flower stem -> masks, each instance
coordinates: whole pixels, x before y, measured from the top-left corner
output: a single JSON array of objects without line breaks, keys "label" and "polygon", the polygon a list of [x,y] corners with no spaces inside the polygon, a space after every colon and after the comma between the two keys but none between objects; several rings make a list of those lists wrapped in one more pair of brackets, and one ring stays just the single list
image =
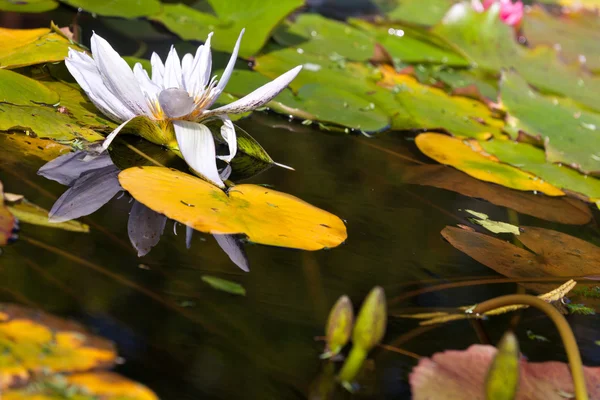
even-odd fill
[{"label": "flower stem", "polygon": [[566,319],[550,304],[534,296],[521,294],[515,294],[498,297],[478,304],[472,313],[481,314],[499,308],[511,305],[527,305],[537,308],[546,314],[554,323],[561,336],[567,355],[574,384],[575,398],[578,400],[588,400],[588,396],[585,381],[582,362],[579,350],[573,333]]},{"label": "flower stem", "polygon": [[350,383],[350,385],[360,371],[367,356],[367,351],[357,346],[353,346],[348,357],[345,362],[339,374],[338,379],[343,383]]}]

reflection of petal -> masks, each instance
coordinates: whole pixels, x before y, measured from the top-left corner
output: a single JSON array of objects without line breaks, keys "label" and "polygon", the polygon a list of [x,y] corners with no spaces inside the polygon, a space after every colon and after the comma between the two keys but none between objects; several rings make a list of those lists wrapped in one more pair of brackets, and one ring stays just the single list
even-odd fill
[{"label": "reflection of petal", "polygon": [[225,156],[216,156],[220,159],[228,163],[234,158],[237,152],[237,142],[235,129],[233,124],[229,117],[225,115],[220,117],[224,123],[221,128],[221,134],[223,138],[228,144],[229,151],[229,155]]},{"label": "reflection of petal", "polygon": [[193,170],[207,180],[222,188],[226,187],[219,176],[216,164],[216,154],[214,142],[212,134],[208,128],[203,124],[186,121],[175,120],[173,123],[176,136],[179,147],[184,159]]},{"label": "reflection of petal", "polygon": [[159,241],[166,225],[167,217],[154,211],[135,200],[128,218],[128,232],[130,241],[138,253],[138,258],[146,255]]},{"label": "reflection of petal", "polygon": [[194,229],[192,227],[186,226],[186,248],[189,249],[191,248],[191,242],[193,234]]},{"label": "reflection of petal", "polygon": [[46,178],[60,183],[64,185],[72,185],[76,179],[86,172],[96,169],[100,169],[113,164],[109,154],[103,154],[88,161],[82,161],[87,153],[83,151],[77,151],[77,152],[65,154],[54,159],[45,164],[38,170],[38,174]]},{"label": "reflection of petal", "polygon": [[241,240],[235,235],[221,235],[215,234],[214,237],[219,245],[223,250],[236,265],[244,271],[247,272],[249,271],[249,262]]},{"label": "reflection of petal", "polygon": [[86,173],[76,180],[73,186],[62,195],[54,204],[49,214],[49,220],[52,222],[63,222],[93,213],[105,204],[117,193],[122,190],[117,177],[120,171],[116,166],[111,165],[106,167]]}]

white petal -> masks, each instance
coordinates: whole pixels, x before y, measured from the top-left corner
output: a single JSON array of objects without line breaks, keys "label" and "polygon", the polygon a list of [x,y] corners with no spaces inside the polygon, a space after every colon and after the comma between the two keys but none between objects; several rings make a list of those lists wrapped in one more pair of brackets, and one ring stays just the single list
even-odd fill
[{"label": "white petal", "polygon": [[130,118],[134,116],[133,111],[112,93],[106,86],[95,64],[88,61],[76,55],[78,52],[70,50],[69,57],[65,59],[66,67],[97,108],[108,117],[115,121],[122,121]]},{"label": "white petal", "polygon": [[249,272],[249,262],[241,240],[235,235],[223,235],[215,234],[214,237],[221,248],[223,249],[230,259],[232,261],[241,269],[246,272]]},{"label": "white petal", "polygon": [[91,45],[92,51],[96,65],[106,87],[132,111],[137,115],[151,115],[143,93],[137,82],[131,69],[128,65],[110,45],[107,41],[94,33],[91,40]]},{"label": "white petal", "polygon": [[186,53],[182,59],[181,65],[182,71],[182,80],[183,88],[189,90],[190,83],[193,66],[193,62],[194,58],[191,53]]},{"label": "white petal", "polygon": [[156,84],[162,87],[163,85],[164,75],[165,71],[165,67],[160,57],[154,51],[151,56],[152,76],[152,81]]},{"label": "white petal", "polygon": [[128,235],[132,244],[137,251],[138,257],[146,255],[159,241],[164,230],[167,221],[167,217],[154,211],[137,201],[134,201],[128,220]]},{"label": "white petal", "polygon": [[224,123],[221,129],[221,134],[224,140],[228,143],[229,151],[229,156],[218,156],[218,158],[228,163],[234,158],[237,152],[237,142],[235,130],[234,126],[230,118],[226,116],[220,116]]},{"label": "white petal", "polygon": [[211,77],[212,63],[211,44],[211,40],[213,33],[209,33],[206,41],[204,45],[199,47],[194,62],[192,74],[192,87],[187,89],[195,96],[200,96],[203,90],[208,84]]},{"label": "white petal", "polygon": [[171,49],[166,60],[165,65],[165,72],[163,86],[165,89],[172,88],[182,88],[182,73],[180,60],[176,50],[173,46]]},{"label": "white petal", "polygon": [[107,150],[111,142],[115,139],[116,135],[134,118],[131,118],[124,122],[116,128],[106,137],[102,145],[102,150]]},{"label": "white petal", "polygon": [[230,59],[217,85],[217,90],[218,88],[219,93],[223,91],[233,71],[237,58],[242,37],[246,29],[242,29],[238,38]]},{"label": "white petal", "polygon": [[195,106],[194,100],[190,96],[186,90],[177,88],[171,88],[161,91],[158,97],[158,101],[165,115],[170,118],[177,118],[185,116],[189,114],[194,110]]},{"label": "white petal", "polygon": [[176,136],[180,151],[184,159],[194,172],[223,189],[225,186],[220,177],[217,168],[215,159],[216,155],[214,141],[212,134],[205,125],[193,122],[176,120],[173,123]]},{"label": "white petal", "polygon": [[296,77],[301,70],[303,66],[298,66],[285,73],[274,80],[266,84],[244,97],[240,99],[216,109],[204,112],[203,116],[217,115],[222,114],[235,114],[242,113],[256,109],[267,103],[279,94],[283,90],[287,87],[290,82]]},{"label": "white petal", "polygon": [[161,89],[157,84],[152,81],[148,75],[147,71],[143,69],[142,65],[140,63],[136,63],[133,69],[134,75],[137,80],[140,87],[148,100],[154,101],[156,100]]}]

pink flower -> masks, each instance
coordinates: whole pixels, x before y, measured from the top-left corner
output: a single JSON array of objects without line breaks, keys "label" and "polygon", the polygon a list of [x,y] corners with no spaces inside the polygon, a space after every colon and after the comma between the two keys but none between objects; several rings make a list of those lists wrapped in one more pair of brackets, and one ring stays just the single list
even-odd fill
[{"label": "pink flower", "polygon": [[475,11],[482,12],[488,9],[497,1],[500,5],[500,18],[507,25],[515,27],[519,25],[523,17],[523,3],[519,0],[513,3],[513,0],[483,0],[483,4],[480,0],[472,0],[472,6]]}]

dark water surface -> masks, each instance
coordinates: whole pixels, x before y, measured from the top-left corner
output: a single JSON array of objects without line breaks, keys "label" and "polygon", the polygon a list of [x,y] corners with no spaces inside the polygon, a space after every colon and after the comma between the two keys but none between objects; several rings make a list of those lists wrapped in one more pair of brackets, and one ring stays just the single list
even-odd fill
[{"label": "dark water surface", "polygon": [[[18,302],[78,320],[97,333],[115,341],[125,361],[116,371],[150,386],[163,399],[305,399],[309,395],[322,367],[319,357],[324,345],[313,338],[322,335],[329,309],[340,295],[347,294],[357,307],[374,285],[382,285],[389,300],[413,290],[466,277],[496,277],[500,276],[452,247],[439,234],[445,226],[468,222],[458,209],[474,209],[500,221],[509,221],[508,209],[441,189],[401,183],[402,172],[426,160],[417,151],[410,136],[391,133],[375,138],[330,133],[260,112],[238,124],[255,137],[276,161],[295,167],[296,172],[274,167],[248,182],[265,183],[333,213],[347,221],[349,240],[338,248],[314,253],[255,245],[245,246],[252,266],[248,274],[236,268],[210,235],[195,234],[190,251],[186,249],[184,228],[180,226],[176,237],[169,221],[162,240],[146,257],[138,258],[127,236],[127,218],[131,207],[129,195],[111,201],[93,215],[80,219],[92,227],[89,235],[23,224],[20,240],[4,249],[0,257],[0,302]],[[480,340],[468,320],[455,322],[420,332],[416,321],[392,316],[418,307],[443,308],[472,304],[518,290],[515,284],[486,284],[417,295],[392,306],[385,341],[424,357],[445,349],[463,349]],[[410,399],[407,377],[416,359],[379,348],[371,354],[374,362],[361,397],[388,399]],[[0,177],[6,191],[25,195],[27,199],[48,209],[67,187],[36,175],[36,169],[3,162],[0,156]],[[534,360],[566,360],[560,340],[551,323],[536,311],[525,311],[518,332],[523,353]],[[587,365],[600,363],[598,317],[569,316]],[[517,213],[518,224],[551,228],[600,244],[595,220],[585,227],[555,224]],[[206,273],[241,283],[247,291],[245,298],[214,290],[200,279]],[[493,343],[503,334],[511,315],[497,317],[483,323]],[[529,329],[550,339],[549,343],[531,341],[524,333]],[[333,398],[351,397],[340,389]]]}]

